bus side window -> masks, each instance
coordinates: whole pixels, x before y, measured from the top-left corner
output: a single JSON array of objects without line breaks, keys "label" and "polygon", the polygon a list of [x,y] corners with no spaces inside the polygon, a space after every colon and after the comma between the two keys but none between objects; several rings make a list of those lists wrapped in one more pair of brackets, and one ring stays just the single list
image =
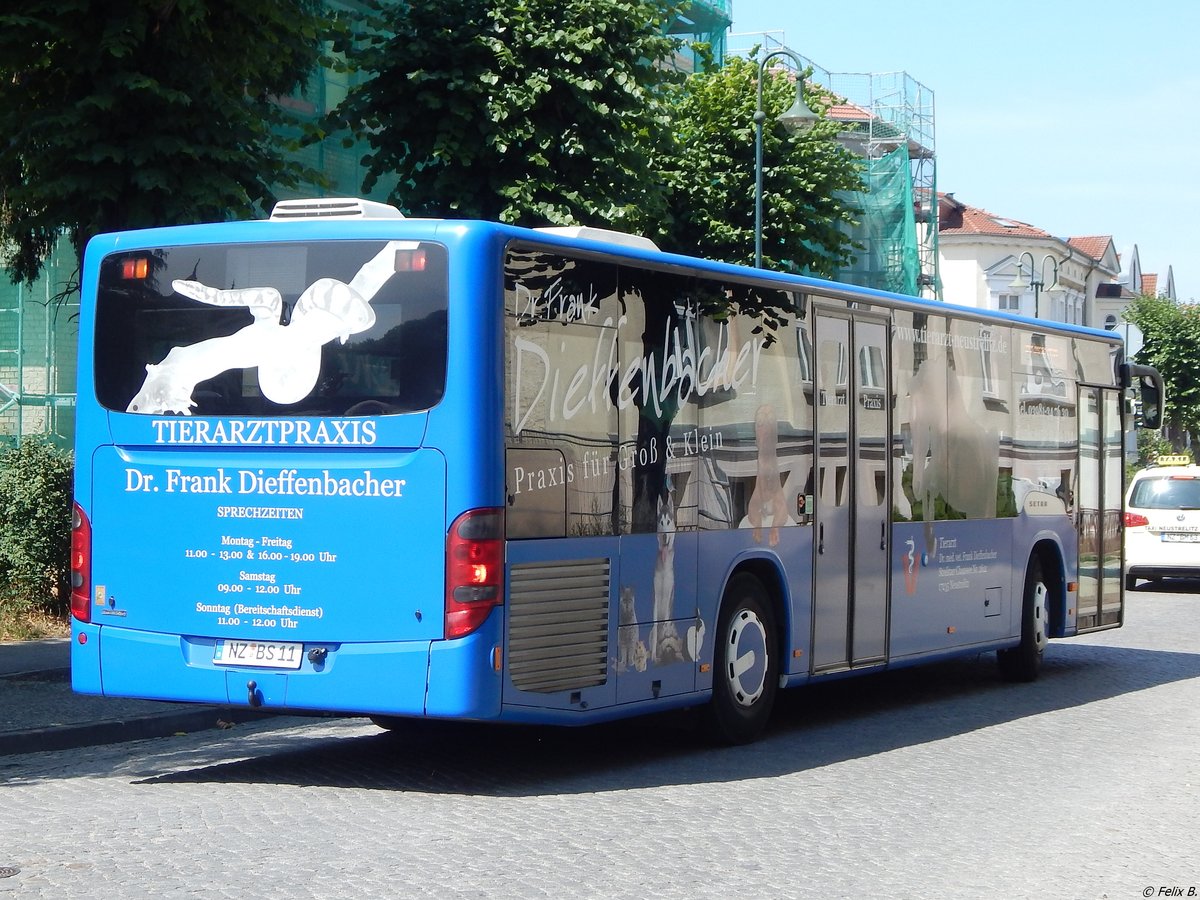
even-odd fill
[{"label": "bus side window", "polygon": [[508,449],[506,456],[506,496],[507,502],[506,527],[509,538],[561,537],[566,535],[567,505],[566,465],[563,454],[559,449],[518,447]]}]

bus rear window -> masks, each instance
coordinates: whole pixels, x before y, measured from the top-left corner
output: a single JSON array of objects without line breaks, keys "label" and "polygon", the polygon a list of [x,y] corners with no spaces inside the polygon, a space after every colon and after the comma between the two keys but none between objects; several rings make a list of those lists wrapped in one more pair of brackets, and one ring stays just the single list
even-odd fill
[{"label": "bus rear window", "polygon": [[113,411],[150,415],[249,416],[370,416],[426,410],[442,399],[446,367],[447,266],[444,246],[416,241],[327,241],[310,243],[182,246],[109,255],[101,263],[96,313],[95,386],[100,404]]}]

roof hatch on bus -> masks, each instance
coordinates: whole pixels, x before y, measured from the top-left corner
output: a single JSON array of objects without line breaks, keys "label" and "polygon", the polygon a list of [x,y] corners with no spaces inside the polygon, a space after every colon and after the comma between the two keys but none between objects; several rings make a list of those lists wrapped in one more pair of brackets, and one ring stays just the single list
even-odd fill
[{"label": "roof hatch on bus", "polygon": [[314,198],[279,201],[273,209],[270,218],[274,221],[317,218],[326,219],[335,218],[358,219],[388,219],[405,218],[397,207],[386,204],[359,198]]},{"label": "roof hatch on bus", "polygon": [[575,240],[590,240],[631,247],[644,250],[659,251],[658,247],[654,241],[641,235],[607,229],[585,226],[549,226],[533,229],[539,232],[563,237]]}]

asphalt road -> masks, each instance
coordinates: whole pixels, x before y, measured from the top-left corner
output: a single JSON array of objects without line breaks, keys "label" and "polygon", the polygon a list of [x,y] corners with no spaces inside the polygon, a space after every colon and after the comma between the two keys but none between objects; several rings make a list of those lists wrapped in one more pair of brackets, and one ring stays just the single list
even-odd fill
[{"label": "asphalt road", "polygon": [[449,725],[385,734],[362,720],[266,721],[160,739],[0,758],[0,877],[0,897],[160,897],[799,898],[878,897],[1116,898],[1200,896],[1200,588],[1178,593],[1133,592],[1125,629],[1051,644],[1042,678],[1031,686],[1001,683],[991,655],[787,692],[764,740],[749,747],[715,749],[698,741],[685,714],[573,730]]}]

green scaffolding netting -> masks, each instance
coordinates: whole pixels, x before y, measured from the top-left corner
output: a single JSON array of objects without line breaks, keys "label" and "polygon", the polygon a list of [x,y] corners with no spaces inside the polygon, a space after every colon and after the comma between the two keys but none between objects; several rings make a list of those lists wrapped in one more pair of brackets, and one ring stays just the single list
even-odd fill
[{"label": "green scaffolding netting", "polygon": [[63,239],[48,260],[42,277],[33,285],[13,285],[4,272],[0,272],[0,447],[19,444],[22,437],[45,436],[60,446],[70,446],[74,438],[74,425],[78,326],[78,293],[71,293],[63,299],[55,296],[77,277],[76,262],[69,242]]},{"label": "green scaffolding netting", "polygon": [[844,231],[860,246],[852,263],[838,271],[836,279],[858,285],[912,295],[919,294],[920,257],[915,222],[913,186],[908,149],[902,146],[880,158],[865,160],[863,191],[843,194],[843,199],[862,210],[857,225],[844,227]]}]

